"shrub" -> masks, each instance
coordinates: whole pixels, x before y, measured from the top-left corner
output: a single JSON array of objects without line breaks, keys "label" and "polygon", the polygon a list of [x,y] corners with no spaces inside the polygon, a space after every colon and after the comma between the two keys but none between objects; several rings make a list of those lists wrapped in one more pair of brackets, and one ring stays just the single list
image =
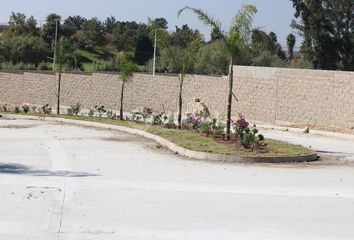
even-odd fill
[{"label": "shrub", "polygon": [[105,105],[97,106],[96,104],[95,109],[99,116],[101,118],[103,114],[107,112],[107,111],[104,106]]},{"label": "shrub", "polygon": [[200,125],[200,132],[206,135],[207,136],[209,136],[212,132],[212,128],[213,122],[209,121],[203,121]]},{"label": "shrub", "polygon": [[185,126],[183,126],[191,131],[195,131],[198,132],[202,122],[202,118],[199,116],[194,114],[188,113],[186,116]]},{"label": "shrub", "polygon": [[113,116],[113,112],[110,110],[106,112],[107,118],[112,118]]},{"label": "shrub", "polygon": [[95,109],[91,108],[90,107],[88,114],[89,117],[93,117],[95,114]]},{"label": "shrub", "polygon": [[1,107],[4,112],[8,112],[8,105],[6,104],[2,104]]},{"label": "shrub", "polygon": [[73,111],[71,107],[70,107],[66,109],[67,114],[69,115],[73,115]]},{"label": "shrub", "polygon": [[38,66],[38,70],[50,70],[53,68],[49,65],[51,64],[46,62],[41,62]]},{"label": "shrub", "polygon": [[20,109],[17,105],[14,109],[15,114],[16,113],[20,113]]},{"label": "shrub", "polygon": [[51,114],[52,112],[52,108],[48,105],[50,104],[44,104],[46,105],[42,106],[42,108],[41,108],[43,113],[46,114]]},{"label": "shrub", "polygon": [[168,118],[166,115],[166,119],[164,123],[163,122],[163,127],[171,129],[172,128],[176,128],[175,119],[175,117],[173,113],[172,116],[171,114]]},{"label": "shrub", "polygon": [[239,114],[239,118],[234,122],[233,121],[233,126],[235,131],[236,137],[237,142],[247,149],[252,149],[258,148],[261,146],[261,142],[264,141],[264,136],[257,133],[259,132],[257,128],[249,128],[249,124],[246,120],[244,116],[241,114]]},{"label": "shrub", "polygon": [[37,107],[36,106],[32,106],[31,108],[33,113],[36,113],[37,111]]},{"label": "shrub", "polygon": [[78,115],[80,112],[82,108],[82,105],[81,104],[77,102],[77,103],[74,104],[70,106],[71,107],[67,109],[67,113],[70,115]]},{"label": "shrub", "polygon": [[167,115],[166,117],[165,113],[161,112],[161,113],[154,115],[152,115],[152,124],[156,125],[160,125],[165,121],[167,120]]},{"label": "shrub", "polygon": [[30,106],[26,104],[25,103],[22,107],[24,113],[28,113],[30,110]]},{"label": "shrub", "polygon": [[212,122],[212,127],[211,125],[212,133],[212,134],[214,138],[219,137],[223,134],[226,126],[222,122],[218,122],[217,119],[213,119]]}]

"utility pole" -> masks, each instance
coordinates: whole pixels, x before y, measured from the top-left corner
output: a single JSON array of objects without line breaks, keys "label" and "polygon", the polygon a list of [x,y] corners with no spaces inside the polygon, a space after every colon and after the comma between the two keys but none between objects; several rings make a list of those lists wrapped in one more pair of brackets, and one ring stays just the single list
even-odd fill
[{"label": "utility pole", "polygon": [[154,51],[153,66],[153,76],[155,76],[156,60],[156,55],[157,39],[157,29],[155,29],[155,33],[154,46]]},{"label": "utility pole", "polygon": [[59,23],[60,19],[55,19],[55,24],[56,24],[55,28],[55,32],[54,47],[54,51],[53,66],[53,71],[55,71],[56,57],[57,44],[58,30],[58,21]]}]

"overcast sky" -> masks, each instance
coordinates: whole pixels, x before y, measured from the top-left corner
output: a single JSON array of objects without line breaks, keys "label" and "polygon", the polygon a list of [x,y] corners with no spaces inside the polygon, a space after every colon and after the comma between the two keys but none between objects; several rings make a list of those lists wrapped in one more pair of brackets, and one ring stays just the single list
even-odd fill
[{"label": "overcast sky", "polygon": [[[180,26],[185,24],[198,29],[204,34],[207,40],[210,34],[210,29],[199,23],[197,18],[190,13],[185,12],[179,20],[175,14],[179,9],[187,5],[193,7],[201,8],[220,20],[227,31],[232,18],[239,8],[241,4],[245,2],[256,5],[258,10],[254,23],[254,27],[260,27],[266,31],[274,31],[278,36],[279,41],[282,46],[286,46],[286,36],[293,31],[289,26],[294,14],[291,0],[248,0],[244,1],[238,0],[173,0],[175,1],[162,0],[79,0],[0,0],[1,5],[0,10],[0,23],[8,22],[11,11],[24,13],[29,16],[32,15],[38,20],[44,20],[49,13],[58,13],[64,18],[73,15],[80,15],[87,18],[96,17],[102,20],[109,16],[115,16],[117,20],[146,22],[148,17],[154,18],[159,17],[163,17],[167,19],[170,29],[173,30],[175,25]],[[300,45],[300,39],[296,45]]]}]

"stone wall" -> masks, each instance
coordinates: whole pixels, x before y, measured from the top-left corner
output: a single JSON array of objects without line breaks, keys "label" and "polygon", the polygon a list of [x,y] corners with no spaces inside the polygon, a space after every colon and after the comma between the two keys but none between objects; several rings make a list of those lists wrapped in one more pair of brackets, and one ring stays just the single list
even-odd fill
[{"label": "stone wall", "polygon": [[[284,125],[294,124],[303,125],[331,126],[349,129],[354,126],[354,73],[348,72],[305,70],[274,68],[235,66],[234,71],[235,82],[233,90],[239,100],[233,104],[233,114],[240,112],[244,113],[248,118],[258,122],[273,123]],[[117,75],[92,73],[91,74],[63,73],[62,78],[62,88],[61,101],[64,112],[66,107],[77,102],[82,103],[86,109],[95,105],[103,105],[116,112],[119,108],[121,83]],[[0,103],[7,103],[12,106],[20,106],[25,103],[40,106],[47,103],[55,107],[56,101],[57,76],[49,73],[37,72],[12,73],[0,72]],[[125,110],[129,111],[141,106],[151,107],[156,111],[176,112],[178,101],[178,76],[154,76],[146,74],[135,74],[133,80],[126,85],[124,102]],[[188,76],[185,81],[183,92],[184,103],[183,107],[185,111],[192,111],[195,106],[194,98],[198,98],[209,107],[212,116],[222,118],[226,117],[228,78],[224,77],[198,76]]]},{"label": "stone wall", "polygon": [[256,120],[283,125],[293,124],[306,125],[329,126],[344,128],[350,128],[354,127],[354,72],[346,72],[289,69],[279,68],[247,67],[237,66],[235,70],[236,85],[234,90],[238,95],[240,102],[234,106],[234,112],[240,111],[244,113],[250,118]]}]

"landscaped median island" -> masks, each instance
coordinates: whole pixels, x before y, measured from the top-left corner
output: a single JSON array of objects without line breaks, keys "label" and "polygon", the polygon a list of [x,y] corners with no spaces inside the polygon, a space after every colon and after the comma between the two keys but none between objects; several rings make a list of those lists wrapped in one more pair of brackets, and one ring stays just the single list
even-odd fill
[{"label": "landscaped median island", "polygon": [[[92,116],[66,115],[62,115],[29,113],[23,115],[45,118],[44,120],[76,120],[79,125],[80,121],[107,124],[114,126],[118,126],[126,128],[138,130],[149,133],[167,140],[182,148],[189,150],[194,154],[175,152],[188,157],[209,160],[218,160],[217,156],[220,154],[220,161],[232,161],[233,157],[238,157],[236,161],[244,161],[259,162],[281,162],[312,161],[317,158],[316,153],[313,151],[300,145],[296,145],[285,142],[269,139],[263,139],[261,135],[260,148],[244,148],[234,140],[228,141],[219,136],[215,137],[208,134],[203,134],[182,129],[168,128],[159,125],[147,124],[142,122],[122,120]],[[204,154],[203,157],[195,157],[198,152]],[[71,121],[70,123],[75,123],[75,121]],[[140,134],[135,132],[135,134],[142,135]],[[168,148],[172,149],[166,145]]]}]

